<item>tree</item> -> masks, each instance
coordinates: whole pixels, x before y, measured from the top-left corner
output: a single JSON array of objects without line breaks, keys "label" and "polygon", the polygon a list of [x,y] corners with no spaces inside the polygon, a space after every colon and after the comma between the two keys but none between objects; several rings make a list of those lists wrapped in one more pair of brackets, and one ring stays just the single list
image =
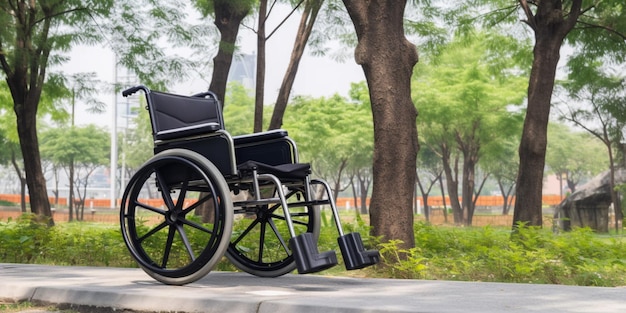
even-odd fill
[{"label": "tree", "polygon": [[[443,171],[441,159],[429,144],[421,144],[421,148],[418,157],[416,179],[417,177],[417,184],[416,188],[419,188],[423,202],[424,214],[426,221],[430,221],[430,207],[428,203],[429,195],[436,183],[442,179]],[[417,189],[415,193],[417,199]]]},{"label": "tree", "polygon": [[269,129],[276,129],[281,127],[282,121],[297,72],[300,61],[304,53],[305,48],[319,12],[323,4],[324,0],[305,0],[304,6],[296,36],[290,60],[281,84],[270,122]]},{"label": "tree", "polygon": [[[70,32],[76,30],[94,31],[91,27],[80,28],[91,22],[92,15],[98,15],[111,7],[111,2],[99,1],[85,5],[72,1],[46,1],[36,2],[19,0],[9,2],[1,7],[0,20],[5,27],[0,31],[0,63],[12,96],[13,106],[17,119],[17,127],[30,197],[31,210],[40,217],[51,217],[51,210],[47,195],[46,182],[42,171],[36,125],[38,106],[44,84],[46,80],[46,70],[49,64],[58,63],[59,59],[51,55],[52,49],[68,49],[71,37],[82,35]],[[62,25],[73,29],[63,32],[64,27],[58,27]],[[54,224],[50,218],[48,224]]]},{"label": "tree", "polygon": [[74,0],[68,1],[46,0],[39,1],[11,0],[0,6],[0,21],[4,27],[0,31],[0,65],[11,94],[28,188],[30,196],[31,209],[39,218],[53,224],[44,175],[42,170],[37,132],[37,115],[41,113],[40,100],[50,96],[48,103],[54,104],[54,94],[42,93],[43,89],[58,82],[47,70],[52,66],[61,64],[68,59],[61,54],[76,44],[96,45],[105,42],[118,54],[118,61],[136,73],[141,81],[153,87],[164,87],[164,81],[172,80],[183,76],[185,64],[179,57],[167,57],[157,43],[166,35],[169,43],[193,40],[202,30],[182,24],[186,16],[180,13],[184,6],[174,0],[159,2],[158,7],[146,4],[142,1],[116,1]]},{"label": "tree", "polygon": [[[604,147],[592,137],[588,134],[574,131],[564,124],[550,123],[549,125],[548,142],[546,158],[546,163],[550,171],[559,179],[560,185],[561,196],[563,196],[563,188],[567,187],[571,193],[575,192],[578,184],[585,179],[592,177],[607,169],[606,160],[606,154],[602,152]],[[566,186],[562,185],[563,179],[565,179]]]},{"label": "tree", "polygon": [[405,38],[403,21],[406,1],[388,0],[343,0],[355,28],[358,40],[355,55],[356,63],[362,66],[367,81],[371,103],[374,127],[373,188],[370,204],[370,216],[373,235],[383,237],[385,241],[395,239],[403,241],[403,247],[414,247],[414,242],[412,205],[413,187],[415,183],[415,172],[416,156],[419,149],[416,125],[417,111],[412,101],[410,84],[413,68],[418,60],[417,48]]},{"label": "tree", "polygon": [[[529,27],[534,37],[533,61],[529,78],[527,107],[519,150],[520,162],[516,187],[516,198],[513,222],[514,229],[521,222],[529,226],[542,226],[542,193],[547,141],[547,131],[557,67],[560,57],[560,50],[566,39],[578,50],[574,52],[588,55],[604,55],[611,54],[617,58],[623,58],[624,42],[626,31],[625,13],[622,1],[607,1],[559,0],[537,1],[518,0],[518,4],[512,7],[510,1],[489,0],[482,2],[498,7],[489,14],[473,11],[485,18],[489,26],[506,21],[518,24],[519,16],[515,13],[519,9],[524,17],[523,23]],[[470,5],[480,7],[475,2]]]},{"label": "tree", "polygon": [[[80,207],[75,208],[76,218],[81,219],[82,215],[79,210],[83,208],[87,184],[89,177],[95,168],[106,164],[109,156],[109,136],[107,131],[100,129],[93,125],[89,125],[82,127],[75,127],[53,128],[46,131],[42,136],[42,155],[56,164],[66,169],[68,173],[73,170],[74,164],[78,165],[76,178],[70,184],[79,196]],[[69,198],[68,201],[73,202],[74,198]]]},{"label": "tree", "polygon": [[255,2],[254,0],[196,0],[195,5],[205,17],[212,13],[214,14],[214,23],[220,33],[220,38],[219,47],[217,53],[213,59],[213,70],[209,90],[213,91],[222,102],[222,106],[226,104],[225,99],[227,85],[227,81],[232,61],[236,48],[236,42],[240,25],[245,18],[249,15]]},{"label": "tree", "polygon": [[624,140],[622,131],[626,126],[626,120],[621,118],[624,114],[624,105],[626,101],[626,77],[622,75],[607,75],[602,71],[600,62],[589,62],[587,68],[579,73],[571,73],[569,77],[570,81],[566,86],[570,93],[571,97],[579,101],[583,101],[590,107],[579,109],[568,107],[568,112],[561,117],[582,128],[601,141],[606,147],[609,161],[611,198],[615,212],[615,228],[619,231],[622,227],[623,213],[620,198],[616,189],[615,175],[616,163],[614,152],[615,148],[619,149],[619,143]]},{"label": "tree", "polygon": [[[465,36],[457,37],[449,44],[441,48],[441,52],[435,59],[422,66],[431,66],[428,71],[422,70],[415,81],[415,89],[416,103],[422,112],[422,120],[429,125],[420,127],[429,128],[428,132],[441,131],[436,137],[444,139],[426,140],[440,146],[439,153],[442,159],[454,155],[444,151],[449,148],[455,148],[461,158],[454,161],[454,169],[450,160],[443,160],[456,224],[471,225],[478,193],[488,174],[480,181],[477,177],[477,166],[480,159],[491,146],[514,134],[516,118],[508,107],[521,104],[524,97],[524,89],[522,64],[515,60],[514,54],[526,47],[513,38],[493,33],[474,31],[469,31]],[[454,194],[458,186],[457,174],[453,175],[452,170],[456,171],[457,160],[461,161],[461,202],[458,208]],[[431,126],[438,123],[437,127]]]},{"label": "tree", "polygon": [[[88,112],[95,113],[100,113],[104,112],[105,104],[94,96],[98,91],[98,84],[102,84],[97,80],[95,78],[97,73],[79,73],[59,78],[64,80],[63,86],[68,86],[67,94],[69,99],[71,126],[72,130],[75,126],[75,111],[77,103],[75,102],[78,100],[84,101],[84,104],[88,106],[87,108]],[[72,221],[73,217],[73,211],[75,200],[74,194],[75,170],[74,158],[73,155],[69,161],[69,194],[68,198],[69,216],[69,221]]]},{"label": "tree", "polygon": [[[517,176],[517,172],[519,159],[514,155],[519,144],[519,139],[517,135],[505,138],[501,138],[492,142],[487,151],[480,161],[480,167],[489,173],[496,181],[503,200],[502,215],[508,215],[511,208],[515,189],[514,189]],[[519,115],[519,120],[511,126],[516,129],[515,133],[519,134],[522,123]]]},{"label": "tree", "polygon": [[314,174],[327,180],[333,189],[335,199],[338,193],[348,188],[351,180],[346,179],[346,175],[354,174],[356,169],[371,163],[366,161],[370,155],[372,138],[371,118],[367,109],[360,103],[352,103],[338,95],[328,98],[320,98],[296,97],[292,102],[290,111],[286,116],[285,125],[294,139],[298,143],[301,159],[311,163]]}]

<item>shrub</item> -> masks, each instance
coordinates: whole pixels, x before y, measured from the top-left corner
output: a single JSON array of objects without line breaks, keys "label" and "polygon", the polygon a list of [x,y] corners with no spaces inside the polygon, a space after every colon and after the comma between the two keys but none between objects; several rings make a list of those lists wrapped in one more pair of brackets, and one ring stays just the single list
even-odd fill
[{"label": "shrub", "polygon": [[626,250],[623,243],[614,238],[610,240],[602,240],[589,229],[577,229],[568,233],[554,234],[546,230],[529,227],[522,227],[513,235],[509,230],[489,227],[477,228],[458,228],[436,227],[419,222],[416,226],[416,247],[408,250],[398,249],[399,242],[391,241],[381,245],[381,252],[387,267],[387,275],[396,278],[409,278],[532,283],[570,284],[590,286],[617,286],[626,284],[626,268],[624,262],[626,258]]}]

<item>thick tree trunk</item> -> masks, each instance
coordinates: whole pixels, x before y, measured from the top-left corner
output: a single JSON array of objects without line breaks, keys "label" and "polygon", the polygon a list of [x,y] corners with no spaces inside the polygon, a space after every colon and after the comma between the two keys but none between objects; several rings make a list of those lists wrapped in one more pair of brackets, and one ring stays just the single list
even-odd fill
[{"label": "thick tree trunk", "polygon": [[17,117],[17,127],[20,140],[20,145],[23,157],[26,180],[29,191],[31,211],[37,216],[39,221],[45,222],[51,226],[55,224],[52,219],[50,203],[47,194],[46,181],[42,170],[36,126],[36,112],[37,102],[33,100],[27,101],[23,104],[16,103],[14,106]]},{"label": "thick tree trunk", "polygon": [[547,142],[547,128],[551,104],[551,98],[555,81],[556,68],[560,57],[560,49],[564,39],[575,24],[580,12],[581,0],[572,1],[570,13],[564,12],[561,0],[549,0],[538,2],[537,13],[533,15],[526,1],[519,0],[525,11],[528,25],[533,29],[535,36],[534,57],[528,87],[528,103],[519,150],[520,161],[516,189],[516,200],[514,210],[513,229],[521,222],[529,226],[542,226],[542,197],[543,175]]},{"label": "thick tree trunk", "polygon": [[415,168],[418,146],[416,123],[417,111],[412,101],[410,83],[413,68],[418,60],[417,49],[404,37],[403,20],[406,1],[390,0],[367,1],[359,0],[343,0],[355,28],[359,40],[355,53],[356,62],[362,66],[368,84],[374,124],[373,189],[370,207],[370,213],[373,235],[382,237],[386,240],[398,239],[404,242],[403,247],[414,247],[414,242],[412,205],[413,187],[415,183]]},{"label": "thick tree trunk", "polygon": [[214,66],[209,90],[213,91],[218,97],[222,101],[222,105],[225,105],[225,97],[228,78],[235,49],[238,32],[241,21],[250,13],[250,7],[241,9],[241,5],[237,6],[233,6],[230,0],[224,1],[213,1],[214,5],[215,19],[214,23],[218,29],[221,37],[218,52],[213,61]]},{"label": "thick tree trunk", "polygon": [[319,11],[324,0],[310,0],[305,2],[305,8],[302,14],[299,26],[291,55],[290,61],[281,84],[273,112],[270,122],[269,129],[277,129],[282,126],[283,118],[298,69],[299,65]]},{"label": "thick tree trunk", "polygon": [[550,111],[551,97],[554,85],[557,64],[560,56],[559,52],[562,41],[546,36],[547,38],[540,37],[534,48],[534,59],[530,77],[528,104],[519,151],[520,163],[518,174],[513,223],[523,222],[531,226],[542,226],[542,196],[543,178],[547,140],[547,129]]}]

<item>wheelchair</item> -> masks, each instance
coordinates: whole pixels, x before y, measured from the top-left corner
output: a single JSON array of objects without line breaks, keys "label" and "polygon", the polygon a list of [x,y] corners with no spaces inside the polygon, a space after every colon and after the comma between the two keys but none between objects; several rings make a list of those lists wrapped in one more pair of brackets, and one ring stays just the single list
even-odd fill
[{"label": "wheelchair", "polygon": [[[283,129],[232,137],[225,129],[220,103],[215,94],[209,91],[190,96],[153,91],[142,84],[122,91],[122,96],[127,97],[140,91],[145,95],[154,141],[154,153],[129,180],[123,194],[120,210],[120,224],[124,241],[133,259],[151,277],[164,284],[181,285],[193,282],[205,276],[225,257],[240,270],[261,277],[277,277],[297,270],[301,274],[318,272],[336,265],[338,261],[335,250],[320,252],[317,245],[321,221],[320,207],[330,207],[339,236],[338,243],[347,271],[378,264],[380,257],[378,250],[366,250],[358,232],[344,234],[330,187],[324,180],[311,178],[310,164],[299,162],[296,144]],[[324,193],[323,197],[315,197],[315,193]]]}]

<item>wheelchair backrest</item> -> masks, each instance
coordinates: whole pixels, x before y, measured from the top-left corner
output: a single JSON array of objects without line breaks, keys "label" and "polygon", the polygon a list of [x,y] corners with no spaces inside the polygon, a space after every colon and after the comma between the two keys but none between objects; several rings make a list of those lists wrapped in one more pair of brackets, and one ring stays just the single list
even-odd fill
[{"label": "wheelchair backrest", "polygon": [[155,91],[151,91],[147,94],[148,108],[150,113],[153,135],[155,140],[163,140],[203,133],[209,130],[225,129],[221,110],[221,106],[215,94],[211,92],[207,92],[192,96],[184,96]]}]

